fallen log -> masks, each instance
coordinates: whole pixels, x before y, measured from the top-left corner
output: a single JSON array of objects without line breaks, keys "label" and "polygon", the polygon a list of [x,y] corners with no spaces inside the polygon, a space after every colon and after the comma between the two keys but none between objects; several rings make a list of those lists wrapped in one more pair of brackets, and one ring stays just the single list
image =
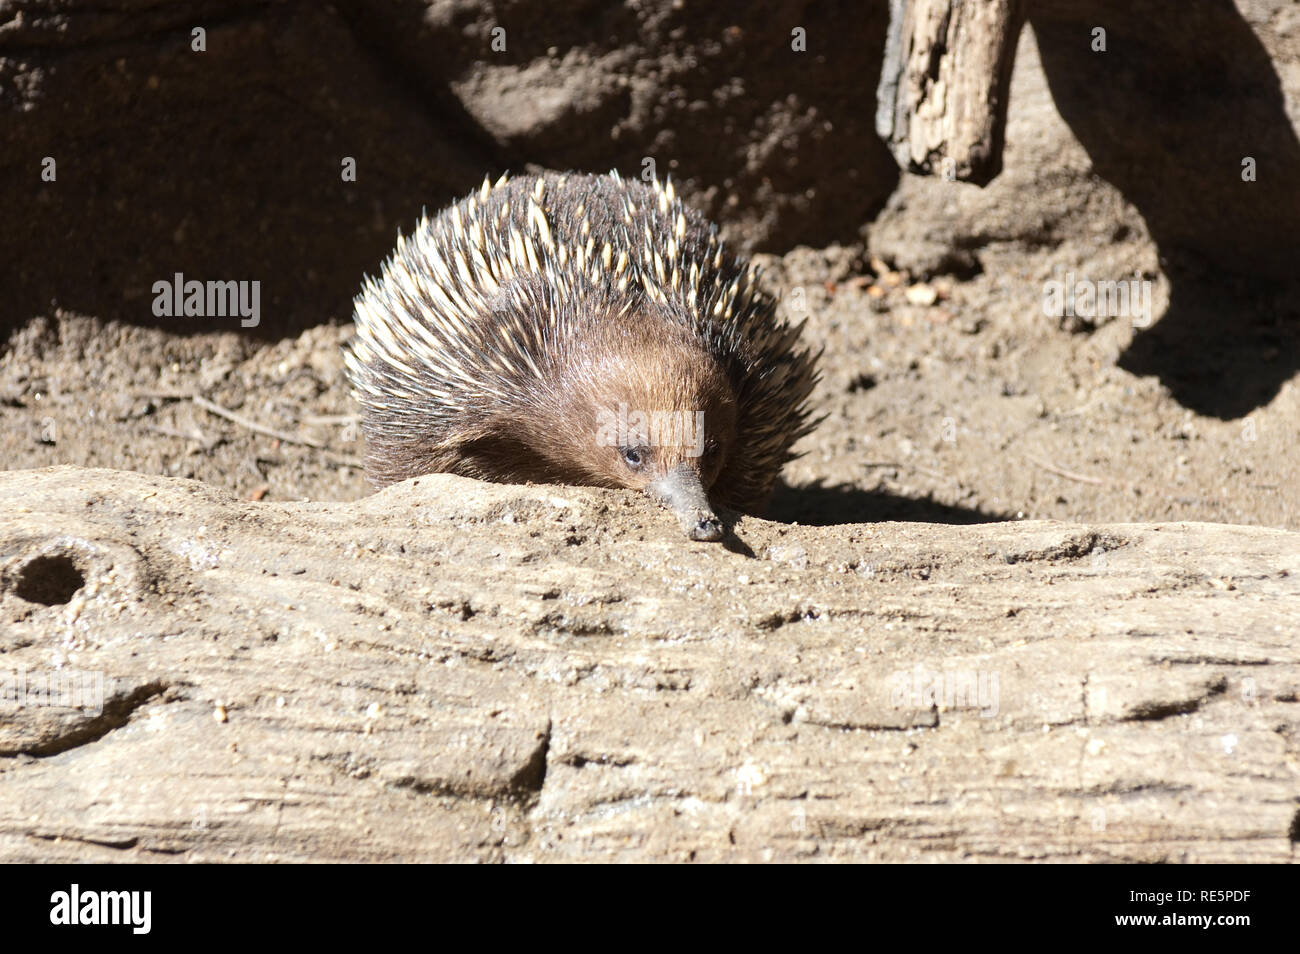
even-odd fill
[{"label": "fallen log", "polygon": [[[963,860],[1288,861],[1300,836],[1300,657],[1295,624],[1300,584],[1300,532],[1195,523],[1098,526],[1035,521],[956,526],[897,523],[804,528],[745,518],[731,547],[685,541],[668,515],[629,493],[560,487],[503,487],[443,475],[406,482],[354,503],[251,503],[195,481],[67,467],[0,473],[0,814],[0,861],[655,860]],[[79,677],[89,696],[58,698]]]}]

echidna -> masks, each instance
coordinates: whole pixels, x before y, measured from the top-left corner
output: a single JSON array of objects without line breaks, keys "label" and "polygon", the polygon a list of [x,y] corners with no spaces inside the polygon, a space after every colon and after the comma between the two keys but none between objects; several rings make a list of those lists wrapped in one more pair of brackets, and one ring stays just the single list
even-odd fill
[{"label": "echidna", "polygon": [[376,487],[434,471],[499,481],[560,483],[645,489],[673,508],[692,540],[720,540],[723,528],[709,503],[751,514],[761,509],[795,441],[811,429],[806,402],[815,383],[814,356],[797,344],[800,328],[775,318],[775,302],[757,289],[757,273],[728,252],[711,224],[676,198],[672,183],[647,185],[610,173],[503,177],[417,225],[355,299],[356,334],[344,349],[349,378],[364,412],[368,477]]}]

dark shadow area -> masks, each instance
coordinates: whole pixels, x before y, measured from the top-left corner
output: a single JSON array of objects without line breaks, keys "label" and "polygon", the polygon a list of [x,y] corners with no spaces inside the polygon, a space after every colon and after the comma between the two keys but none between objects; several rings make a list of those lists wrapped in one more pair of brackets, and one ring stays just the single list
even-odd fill
[{"label": "dark shadow area", "polygon": [[[649,159],[660,177],[671,174],[692,206],[731,230],[732,238],[752,250],[784,252],[796,246],[858,241],[860,225],[875,215],[896,186],[900,171],[875,132],[872,92],[881,67],[889,5],[840,0],[811,5],[789,0],[758,0],[745,4],[640,4],[577,0],[557,8],[551,0],[522,0],[505,8],[469,3],[432,10],[425,0],[389,0],[377,12],[374,0],[343,0],[335,5],[376,64],[452,124],[447,127],[477,146],[495,168],[517,172],[548,168],[641,176]],[[798,26],[809,39],[805,52],[792,50],[792,28]],[[504,49],[490,49],[492,31],[500,29]]]},{"label": "dark shadow area", "polygon": [[[1280,80],[1262,44],[1230,0],[1184,0],[1176,5],[1156,0],[1037,0],[1028,10],[1056,107],[1090,155],[1098,174],[1116,186],[1145,218],[1172,284],[1170,307],[1149,330],[1139,332],[1119,363],[1131,373],[1157,376],[1186,408],[1222,419],[1239,418],[1272,399],[1300,367],[1300,313],[1294,246],[1300,227],[1300,145],[1286,112]],[[1094,52],[1092,30],[1106,29],[1106,52]],[[1243,160],[1254,159],[1257,181],[1243,181]]]},{"label": "dark shadow area", "polygon": [[940,503],[932,500],[903,497],[880,491],[870,491],[845,485],[828,486],[818,483],[795,487],[780,481],[775,489],[765,516],[769,520],[815,526],[886,522],[911,522],[962,525],[1007,521],[1009,516]]},{"label": "dark shadow area", "polygon": [[1167,315],[1147,331],[1137,334],[1118,365],[1133,374],[1157,376],[1181,404],[1199,413],[1226,420],[1243,417],[1272,400],[1300,366],[1300,310],[1296,290],[1283,289],[1280,282],[1254,281],[1225,274],[1216,278],[1207,270],[1179,275],[1169,266],[1173,292]]},{"label": "dark shadow area", "polygon": [[737,536],[734,530],[734,519],[728,522],[726,535],[720,545],[730,552],[749,558],[756,558],[755,552],[745,541]]},{"label": "dark shadow area", "polygon": [[[296,334],[306,327],[347,320],[364,272],[374,271],[393,245],[397,227],[411,228],[425,203],[436,206],[453,198],[487,170],[472,144],[458,137],[454,121],[441,131],[439,115],[374,66],[341,21],[324,5],[292,4],[264,6],[179,2],[140,10],[70,13],[59,31],[40,20],[39,11],[0,37],[0,86],[5,114],[0,126],[0,207],[5,210],[0,256],[5,263],[0,335],[57,309],[183,333],[228,330],[268,339]],[[259,282],[260,324],[244,328],[238,316],[156,317],[154,284],[179,274],[186,280]],[[205,52],[192,50],[190,29],[199,22],[207,27]],[[343,163],[348,157],[356,162],[356,182],[343,181]],[[47,157],[53,161],[54,182],[41,178]]]},{"label": "dark shadow area", "polygon": [[[809,9],[785,0],[760,0],[742,10],[713,5],[638,5],[579,0],[560,11],[548,0],[523,0],[509,4],[427,4],[423,0],[259,3],[246,0],[176,0],[171,3],[93,7],[35,4],[0,14],[0,261],[5,262],[0,340],[36,316],[65,311],[184,333],[225,329],[270,340],[350,318],[352,297],[426,207],[433,212],[478,186],[484,176],[547,167],[640,175],[649,159],[659,177],[672,174],[688,201],[735,232],[733,238],[769,250],[856,240],[859,224],[886,200],[899,174],[875,134],[868,96],[879,68],[888,9],[881,3],[863,11],[847,0]],[[154,315],[155,285],[179,274],[187,281],[260,283],[260,324],[250,329],[235,315],[182,318]],[[791,51],[791,24],[807,29],[808,52]],[[206,50],[193,50],[191,29],[206,28]],[[355,160],[355,181],[344,180],[344,161]],[[498,27],[506,46],[492,47]]]}]

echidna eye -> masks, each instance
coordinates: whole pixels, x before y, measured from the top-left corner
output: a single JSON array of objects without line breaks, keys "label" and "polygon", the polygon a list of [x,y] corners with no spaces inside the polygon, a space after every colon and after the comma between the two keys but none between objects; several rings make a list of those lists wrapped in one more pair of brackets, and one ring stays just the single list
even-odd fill
[{"label": "echidna eye", "polygon": [[623,459],[626,465],[633,470],[640,469],[644,464],[648,456],[648,452],[645,448],[639,447],[625,447],[620,450]]}]

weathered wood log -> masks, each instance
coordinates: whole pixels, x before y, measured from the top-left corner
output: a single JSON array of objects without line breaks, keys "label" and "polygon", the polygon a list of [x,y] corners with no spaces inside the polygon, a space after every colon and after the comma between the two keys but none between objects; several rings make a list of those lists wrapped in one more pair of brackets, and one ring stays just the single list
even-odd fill
[{"label": "weathered wood log", "polygon": [[[0,701],[0,860],[989,859],[1294,860],[1300,771],[1300,656],[1294,629],[1300,586],[1300,534],[1247,526],[1196,524],[1085,526],[1036,521],[964,526],[897,524],[811,528],[746,519],[737,531],[754,554],[683,541],[674,521],[631,494],[557,487],[505,487],[442,475],[400,484],[354,504],[248,504],[196,481],[60,467],[0,476],[0,672],[26,676],[26,704]],[[103,708],[66,708],[30,691],[41,679],[78,672],[104,673]]]},{"label": "weathered wood log", "polygon": [[1022,0],[891,0],[891,19],[877,97],[876,128],[904,170],[984,185],[1000,172],[1010,80],[1017,39],[1023,21]]},{"label": "weathered wood log", "polygon": [[[1048,522],[802,527],[745,519],[737,532],[752,553],[683,540],[674,521],[633,494],[559,487],[503,487],[442,475],[404,483],[352,504],[252,504],[195,481],[58,467],[0,475],[0,674],[25,674],[25,704],[0,701],[0,861],[179,860],[993,860],[1294,861],[1300,786],[1300,653],[1294,628],[1300,587],[1300,532],[1205,524],[1086,526]],[[31,688],[80,671],[104,675],[102,709],[55,707]]]}]

